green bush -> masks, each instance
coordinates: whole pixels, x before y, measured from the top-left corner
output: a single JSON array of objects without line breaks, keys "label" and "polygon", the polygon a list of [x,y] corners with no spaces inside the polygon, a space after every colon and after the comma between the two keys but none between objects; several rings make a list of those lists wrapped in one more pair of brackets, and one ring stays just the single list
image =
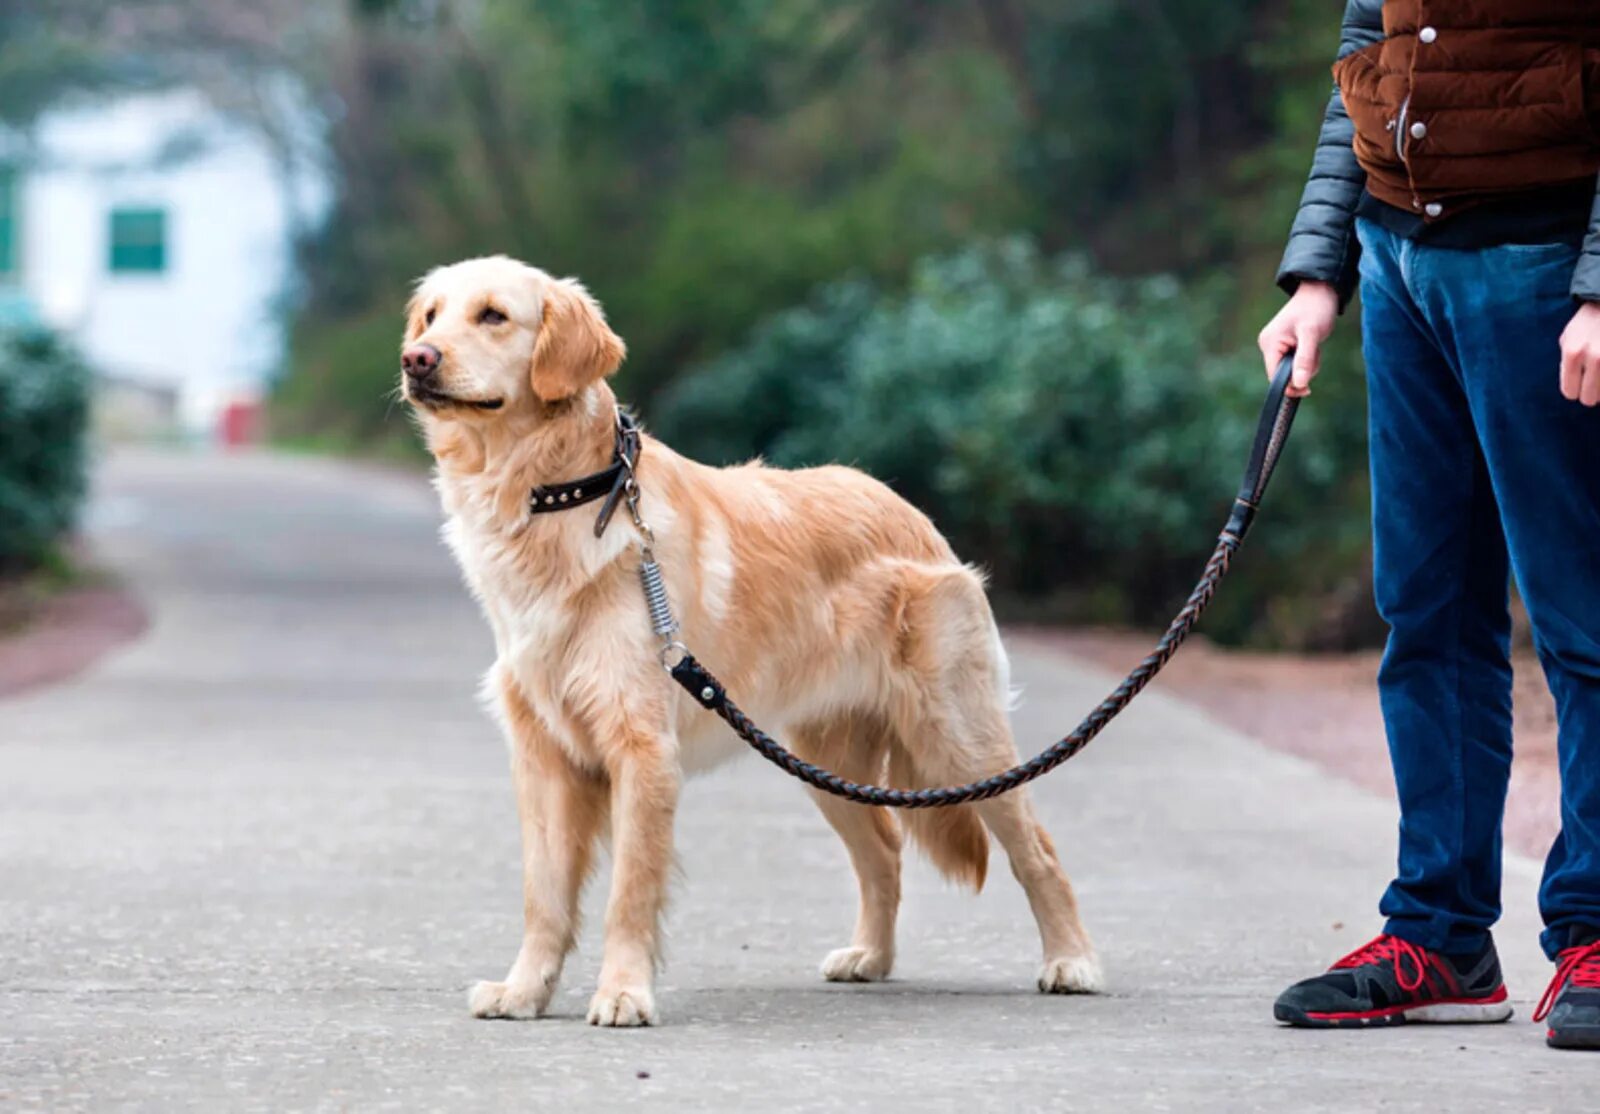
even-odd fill
[{"label": "green bush", "polygon": [[85,438],[88,420],[88,374],[82,363],[51,334],[37,329],[0,332],[0,572],[17,572],[47,559],[57,541],[72,528],[86,490]]},{"label": "green bush", "polygon": [[[1175,611],[1226,516],[1252,435],[1265,381],[1253,350],[1213,355],[1205,344],[1225,292],[1186,291],[1172,278],[1118,279],[1095,273],[1079,255],[1046,260],[1025,242],[1015,241],[922,261],[905,294],[885,295],[860,282],[832,286],[809,305],[774,316],[743,347],[687,375],[652,408],[653,423],[677,448],[720,463],[760,455],[783,467],[837,460],[862,466],[929,513],[963,556],[987,566],[1001,601],[1080,620],[1151,623]],[[1207,626],[1224,637],[1305,644],[1326,641],[1330,618],[1322,606],[1284,617],[1270,605],[1282,593],[1324,602],[1342,591],[1364,543],[1364,449],[1359,426],[1307,407],[1252,546]]]}]

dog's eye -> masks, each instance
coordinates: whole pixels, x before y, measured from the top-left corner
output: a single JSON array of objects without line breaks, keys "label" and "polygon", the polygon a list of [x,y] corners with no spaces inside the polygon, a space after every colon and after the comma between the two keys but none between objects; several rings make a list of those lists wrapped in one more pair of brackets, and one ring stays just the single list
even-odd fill
[{"label": "dog's eye", "polygon": [[436,310],[430,308],[425,315],[425,324],[431,326],[435,320],[436,314]]},{"label": "dog's eye", "polygon": [[492,307],[485,307],[478,316],[478,323],[484,325],[497,325],[505,322],[507,318],[505,314]]}]

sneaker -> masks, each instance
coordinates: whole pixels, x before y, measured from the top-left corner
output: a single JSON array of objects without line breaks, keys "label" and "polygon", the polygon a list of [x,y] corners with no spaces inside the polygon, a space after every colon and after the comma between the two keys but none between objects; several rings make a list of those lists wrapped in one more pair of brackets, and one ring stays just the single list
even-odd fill
[{"label": "sneaker", "polygon": [[1335,963],[1327,973],[1292,986],[1279,997],[1273,1010],[1277,1021],[1304,1028],[1353,1028],[1387,1026],[1411,1022],[1454,1023],[1504,1022],[1513,1015],[1492,941],[1480,954],[1470,957],[1452,957],[1420,947],[1386,933]]},{"label": "sneaker", "polygon": [[1568,948],[1559,953],[1557,972],[1533,1016],[1534,1022],[1547,1021],[1547,1042],[1551,1047],[1574,1049],[1600,1049],[1600,935],[1587,943]]}]

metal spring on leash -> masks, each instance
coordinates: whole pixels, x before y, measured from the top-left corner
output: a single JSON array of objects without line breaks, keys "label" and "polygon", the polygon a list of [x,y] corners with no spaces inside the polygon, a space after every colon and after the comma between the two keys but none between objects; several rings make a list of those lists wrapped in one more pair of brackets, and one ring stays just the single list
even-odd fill
[{"label": "metal spring on leash", "polygon": [[642,558],[639,572],[654,633],[662,639],[669,639],[679,631],[679,625],[672,611],[661,571],[653,556],[647,552]]}]

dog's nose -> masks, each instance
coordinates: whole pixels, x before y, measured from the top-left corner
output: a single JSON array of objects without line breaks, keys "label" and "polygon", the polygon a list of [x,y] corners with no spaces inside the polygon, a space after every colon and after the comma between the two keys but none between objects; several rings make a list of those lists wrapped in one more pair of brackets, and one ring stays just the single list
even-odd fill
[{"label": "dog's nose", "polygon": [[428,378],[437,371],[442,358],[439,350],[431,345],[425,344],[414,344],[404,349],[401,356],[402,370],[408,377],[419,380]]}]

